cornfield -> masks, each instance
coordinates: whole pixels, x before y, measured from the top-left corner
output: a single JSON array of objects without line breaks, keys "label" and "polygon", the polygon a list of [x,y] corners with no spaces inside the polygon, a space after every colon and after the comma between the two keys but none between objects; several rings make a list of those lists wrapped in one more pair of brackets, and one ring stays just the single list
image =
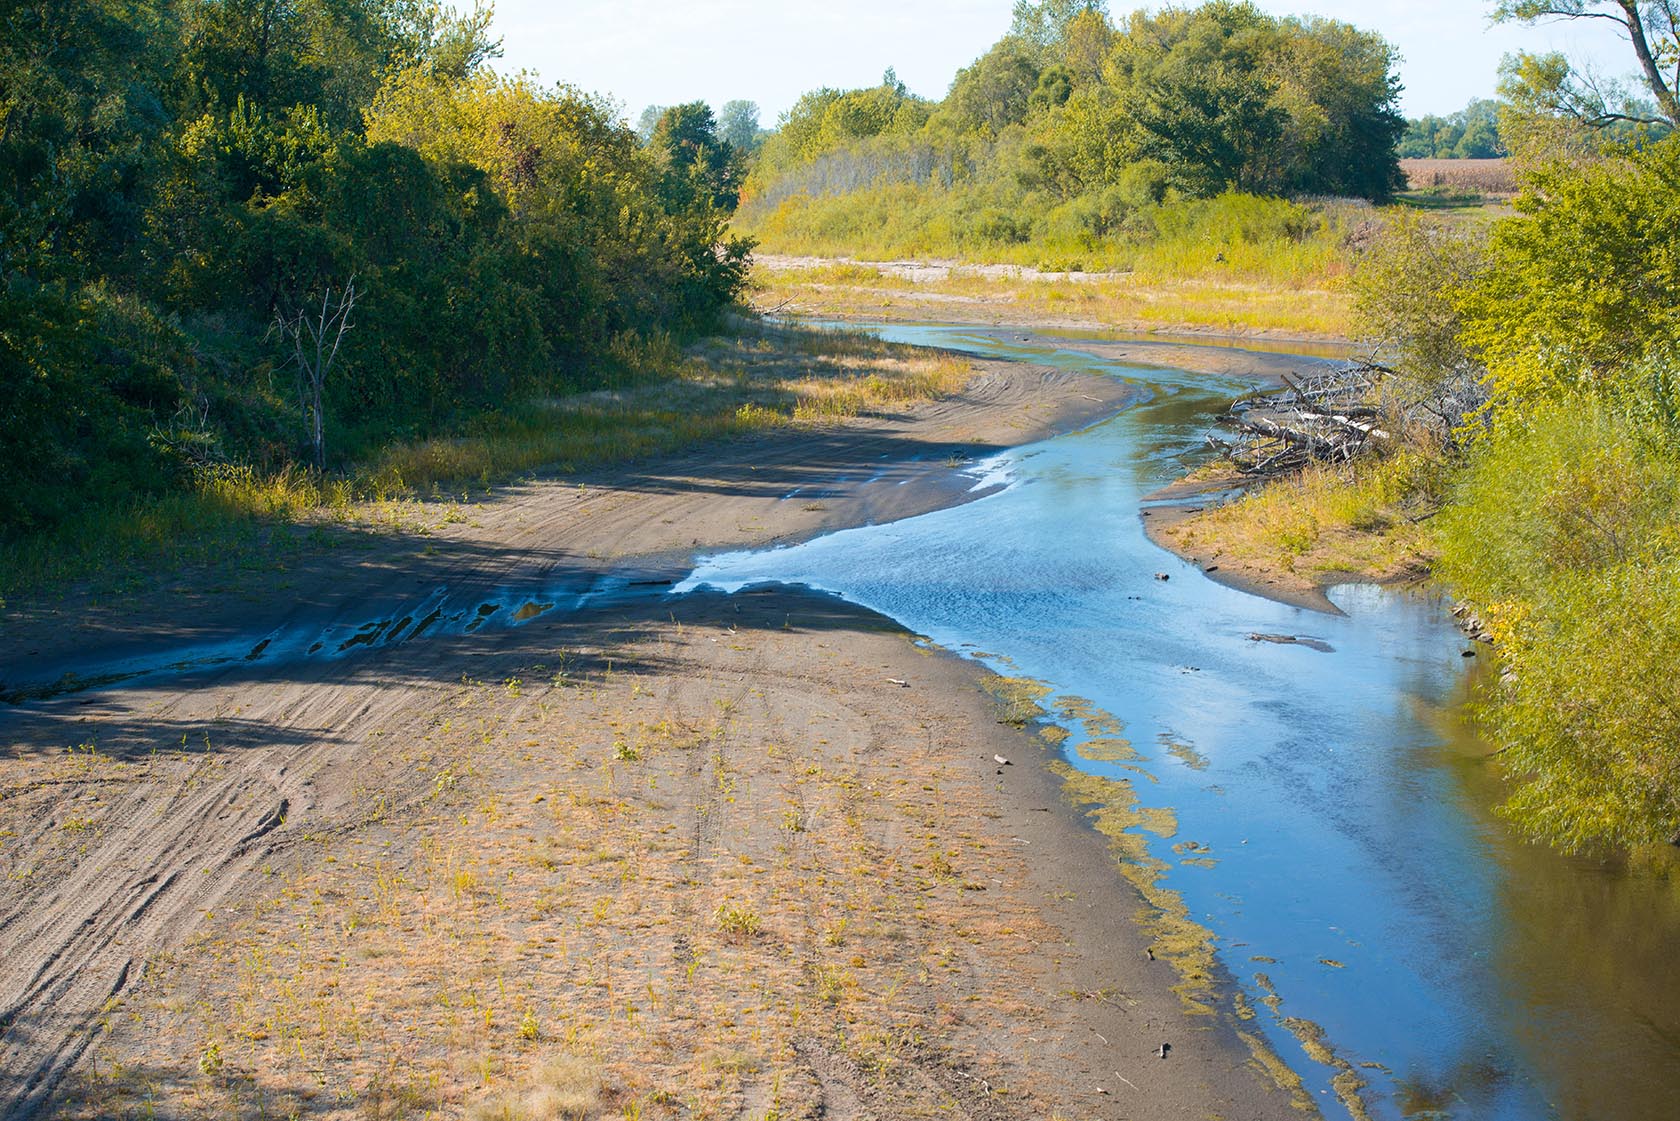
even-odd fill
[{"label": "cornfield", "polygon": [[1442,189],[1453,192],[1508,196],[1516,193],[1517,186],[1514,172],[1509,159],[1402,159],[1399,165],[1407,177],[1409,189],[1415,191]]}]

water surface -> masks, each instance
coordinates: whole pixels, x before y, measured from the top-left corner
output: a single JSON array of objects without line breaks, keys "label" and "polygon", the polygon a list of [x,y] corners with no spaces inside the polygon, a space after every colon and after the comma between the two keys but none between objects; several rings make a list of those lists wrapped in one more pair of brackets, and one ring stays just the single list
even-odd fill
[{"label": "water surface", "polygon": [[[1224,964],[1258,1007],[1258,1023],[1330,1117],[1346,1113],[1329,1087],[1335,1069],[1312,1060],[1284,1018],[1320,1025],[1327,1043],[1370,1084],[1364,1096],[1375,1117],[1630,1119],[1680,1118],[1680,904],[1660,883],[1589,861],[1569,860],[1517,843],[1488,810],[1498,793],[1486,751],[1459,719],[1471,660],[1439,602],[1358,586],[1332,592],[1343,618],[1285,606],[1219,586],[1147,541],[1138,514],[1140,500],[1198,456],[1207,417],[1250,386],[1239,378],[1127,367],[1083,353],[1074,337],[1053,348],[974,328],[881,327],[888,337],[1107,373],[1148,390],[1144,402],[1099,426],[1003,454],[973,467],[977,486],[1007,479],[1009,486],[976,502],[905,521],[844,531],[789,548],[703,558],[686,587],[792,583],[824,589],[884,613],[949,649],[1007,656],[998,668],[1050,683],[1059,696],[1085,698],[1121,720],[1147,775],[1079,757],[1077,735],[1065,747],[1070,764],[1107,777],[1132,778],[1143,804],[1175,810],[1179,834],[1149,844],[1172,868],[1165,881],[1219,939]],[[1291,646],[1253,640],[1257,633],[1313,639]],[[1260,1003],[1275,987],[1276,1009]]]}]

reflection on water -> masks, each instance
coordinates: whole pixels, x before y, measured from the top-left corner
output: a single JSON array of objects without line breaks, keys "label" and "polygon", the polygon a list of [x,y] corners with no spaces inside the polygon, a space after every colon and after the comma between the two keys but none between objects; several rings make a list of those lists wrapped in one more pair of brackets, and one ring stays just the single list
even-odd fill
[{"label": "reflection on water", "polygon": [[[1146,542],[1136,514],[1140,497],[1178,474],[1208,415],[1245,388],[1232,378],[1120,367],[1080,353],[1076,339],[1057,350],[963,329],[897,328],[894,337],[1107,372],[1147,387],[1149,398],[1110,423],[1012,452],[978,468],[1013,480],[1009,488],[975,503],[898,523],[837,533],[793,548],[707,558],[690,581],[727,587],[774,581],[820,586],[886,613],[947,647],[1007,654],[1011,671],[1051,683],[1060,698],[1084,698],[1120,719],[1135,755],[1126,759],[1067,740],[1067,760],[1087,772],[1120,779],[1140,764],[1155,781],[1137,786],[1145,805],[1174,809],[1179,832],[1148,842],[1196,919],[1218,934],[1226,967],[1264,1008],[1262,983],[1276,988],[1277,1005],[1260,1019],[1274,1047],[1296,1067],[1332,1115],[1331,1068],[1314,1062],[1283,1022],[1317,1024],[1327,1045],[1368,1080],[1371,1111],[1381,1118],[1673,1118],[1680,1095],[1680,972],[1671,965],[1680,907],[1660,882],[1518,844],[1487,810],[1497,793],[1485,751],[1455,718],[1466,689],[1462,641],[1430,600],[1352,586],[1332,593],[1348,617],[1329,617],[1257,599],[1212,583]],[[1313,643],[1253,642],[1253,635],[1313,637]]]}]

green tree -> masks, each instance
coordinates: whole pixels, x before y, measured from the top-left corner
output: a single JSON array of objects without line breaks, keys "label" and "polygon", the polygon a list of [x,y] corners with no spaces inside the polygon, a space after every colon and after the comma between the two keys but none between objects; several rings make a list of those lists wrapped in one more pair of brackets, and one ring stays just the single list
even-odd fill
[{"label": "green tree", "polygon": [[749,100],[732,100],[724,104],[719,112],[718,128],[721,139],[738,153],[747,154],[756,150],[762,140],[760,124],[760,110],[757,103]]},{"label": "green tree", "polygon": [[1495,6],[1495,20],[1532,24],[1541,21],[1588,21],[1614,24],[1627,40],[1644,85],[1655,105],[1647,112],[1618,85],[1604,83],[1574,69],[1562,55],[1519,55],[1509,63],[1506,76],[1507,93],[1521,108],[1568,117],[1594,127],[1623,123],[1661,123],[1680,128],[1680,6],[1669,0],[1502,0]]},{"label": "green tree", "polygon": [[1609,389],[1641,363],[1680,344],[1680,260],[1673,231],[1680,228],[1680,136],[1672,136],[1639,152],[1583,163],[1563,158],[1533,169],[1516,204],[1524,219],[1498,224],[1489,243],[1489,271],[1465,299],[1465,339],[1484,359],[1499,397],[1515,403],[1554,398],[1573,389]]},{"label": "green tree", "polygon": [[1209,194],[1228,189],[1243,191],[1275,189],[1281,186],[1281,144],[1289,118],[1285,110],[1274,102],[1275,83],[1264,64],[1271,28],[1268,18],[1246,4],[1212,3],[1189,14],[1169,12],[1162,21],[1170,39],[1138,34],[1138,23],[1122,47],[1122,100],[1129,115],[1146,136],[1146,153],[1172,165],[1181,182],[1197,193]]},{"label": "green tree", "polygon": [[156,162],[157,146],[168,125],[162,92],[170,80],[168,43],[173,30],[167,10],[109,0],[32,0],[8,5],[0,45],[0,283],[13,270],[68,276],[96,275],[132,250],[141,232],[142,199]]},{"label": "green tree", "polygon": [[1005,38],[969,67],[959,71],[941,108],[941,115],[961,132],[986,132],[992,135],[1025,119],[1030,101],[1039,83],[1039,67],[1032,52],[1019,39]]},{"label": "green tree", "polygon": [[1103,17],[1108,13],[1106,0],[1016,0],[1013,10],[1013,18],[1009,36],[1041,51],[1056,50],[1068,40],[1070,30],[1081,16],[1090,13]]},{"label": "green tree", "polygon": [[661,117],[648,141],[648,147],[658,154],[664,165],[663,196],[674,208],[684,209],[697,204],[732,211],[739,198],[740,164],[733,147],[720,137],[711,109],[702,101],[669,108]]}]

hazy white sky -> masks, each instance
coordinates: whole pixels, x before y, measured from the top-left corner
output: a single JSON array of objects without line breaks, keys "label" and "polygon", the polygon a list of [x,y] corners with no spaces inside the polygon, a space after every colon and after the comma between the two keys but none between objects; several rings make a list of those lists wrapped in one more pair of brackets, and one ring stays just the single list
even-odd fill
[{"label": "hazy white sky", "polygon": [[[824,86],[848,88],[875,84],[890,65],[915,93],[942,98],[956,70],[973,60],[1008,30],[1013,0],[852,0],[812,3],[788,0],[496,0],[496,26],[505,43],[504,70],[534,70],[545,81],[566,83],[614,97],[633,121],[645,105],[705,100],[715,106],[736,98],[757,101],[768,126],[806,90]],[[1383,33],[1402,53],[1403,111],[1410,116],[1454,111],[1474,97],[1492,96],[1501,55],[1515,50],[1560,50],[1616,75],[1632,70],[1630,50],[1607,25],[1562,24],[1532,29],[1488,25],[1486,0],[1257,0],[1259,7],[1277,14],[1313,14],[1337,18]],[[1139,5],[1110,0],[1111,11],[1118,15]]]}]

